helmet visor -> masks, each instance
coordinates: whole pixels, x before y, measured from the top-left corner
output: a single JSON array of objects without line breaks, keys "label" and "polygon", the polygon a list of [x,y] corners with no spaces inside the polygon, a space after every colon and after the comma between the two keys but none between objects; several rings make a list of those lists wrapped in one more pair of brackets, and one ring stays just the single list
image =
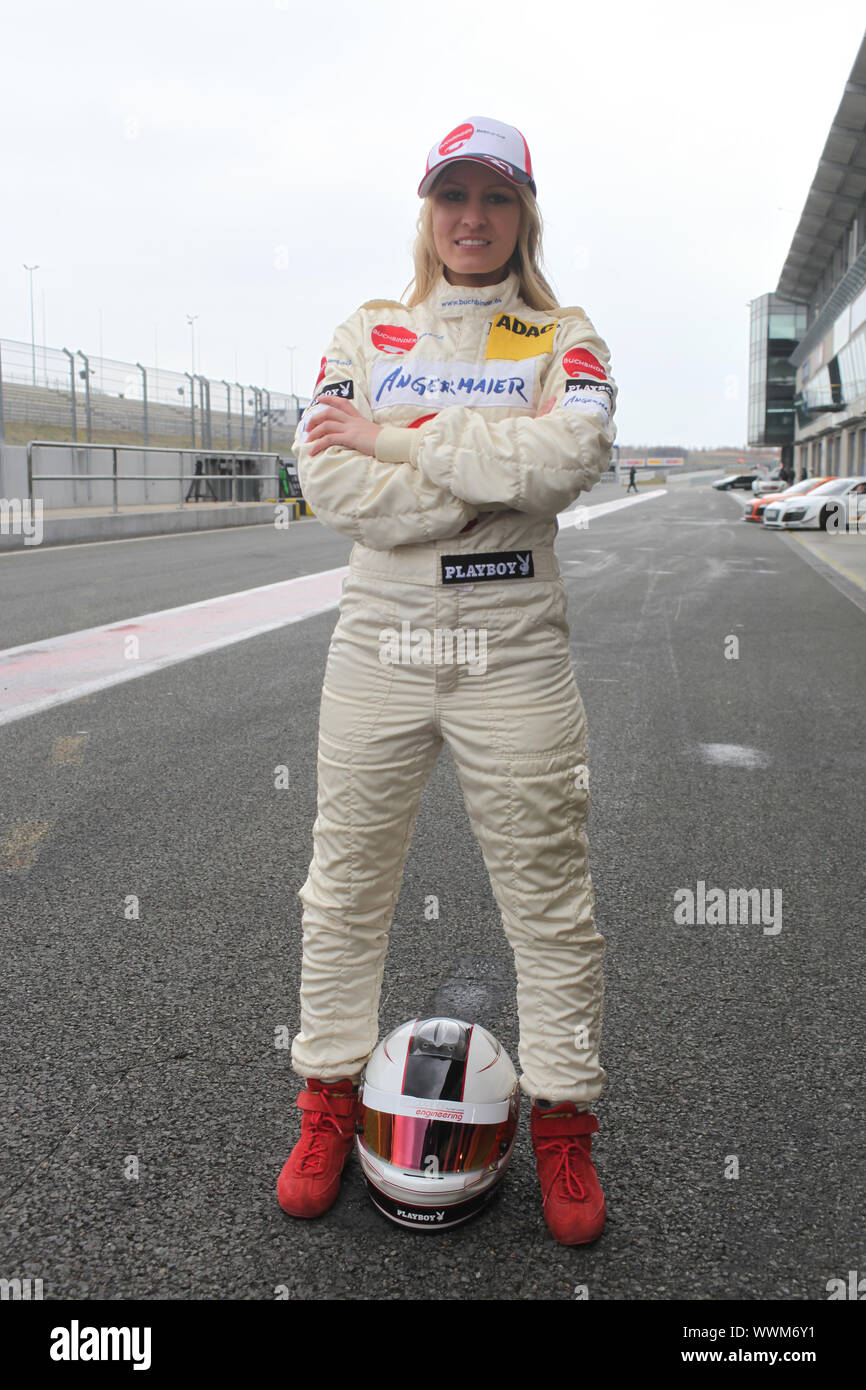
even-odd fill
[{"label": "helmet visor", "polygon": [[365,1107],[363,1132],[367,1148],[380,1159],[399,1168],[426,1176],[477,1171],[493,1165],[507,1152],[513,1139],[516,1126],[516,1116],[512,1115],[500,1122],[491,1124],[465,1123],[394,1114]]}]

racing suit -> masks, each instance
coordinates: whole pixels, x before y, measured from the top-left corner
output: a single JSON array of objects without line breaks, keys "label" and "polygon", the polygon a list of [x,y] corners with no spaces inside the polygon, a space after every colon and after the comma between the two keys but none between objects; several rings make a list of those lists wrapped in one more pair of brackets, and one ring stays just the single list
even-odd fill
[{"label": "racing suit", "polygon": [[589,809],[586,717],[569,658],[566,595],[554,550],[558,514],[594,485],[610,459],[616,387],[608,372],[609,352],[581,308],[534,311],[520,298],[518,277],[512,271],[502,283],[477,289],[440,281],[422,303],[411,309],[395,301],[370,301],[339,327],[325,356],[315,394],[342,394],[364,416],[383,425],[372,458],[335,445],[313,456],[305,440],[315,401],[300,422],[294,443],[303,493],[319,520],[355,540],[327,662],[320,708],[317,811],[313,858],[299,896],[304,906],[300,1029],[291,1049],[295,1073],[326,1080],[359,1075],[378,1040],[378,1007],[387,940],[422,793],[443,744],[448,743],[516,965],[521,1085],[526,1095],[587,1106],[602,1094],[607,1079],[598,1056],[602,1014],[604,941],[595,926],[585,827]]}]

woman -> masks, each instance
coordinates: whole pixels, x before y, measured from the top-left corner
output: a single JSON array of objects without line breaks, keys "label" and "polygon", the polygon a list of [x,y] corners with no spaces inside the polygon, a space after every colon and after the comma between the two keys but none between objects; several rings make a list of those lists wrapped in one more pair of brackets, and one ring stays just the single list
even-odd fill
[{"label": "woman", "polygon": [[415,250],[415,277],[407,303],[370,300],[337,329],[294,443],[303,490],[319,520],[356,540],[328,658],[321,703],[314,856],[299,896],[304,904],[300,1031],[292,1047],[293,1068],[308,1082],[301,1095],[302,1133],[278,1180],[279,1205],[293,1216],[317,1216],[332,1206],[353,1141],[359,1077],[378,1040],[378,1006],[387,940],[422,791],[445,740],[452,750],[472,829],[479,840],[517,968],[521,1087],[532,1099],[531,1131],[548,1227],[565,1244],[585,1243],[600,1236],[607,1211],[591,1158],[591,1135],[599,1126],[588,1108],[604,1091],[606,1075],[599,1062],[604,941],[595,928],[587,842],[586,721],[569,658],[565,592],[554,551],[557,515],[597,481],[610,459],[616,387],[608,374],[609,352],[580,308],[560,308],[539,268],[541,229],[528,146],[516,128],[477,117],[461,124],[432,149],[419,191],[423,201]]}]

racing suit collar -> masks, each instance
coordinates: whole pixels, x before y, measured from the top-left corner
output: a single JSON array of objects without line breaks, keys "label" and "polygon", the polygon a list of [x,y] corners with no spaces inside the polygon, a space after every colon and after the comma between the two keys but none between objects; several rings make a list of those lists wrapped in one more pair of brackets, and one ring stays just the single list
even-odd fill
[{"label": "racing suit collar", "polygon": [[438,316],[445,318],[454,318],[466,316],[484,316],[496,311],[504,311],[519,303],[519,276],[512,270],[504,280],[496,284],[479,287],[451,285],[442,273],[426,301]]}]

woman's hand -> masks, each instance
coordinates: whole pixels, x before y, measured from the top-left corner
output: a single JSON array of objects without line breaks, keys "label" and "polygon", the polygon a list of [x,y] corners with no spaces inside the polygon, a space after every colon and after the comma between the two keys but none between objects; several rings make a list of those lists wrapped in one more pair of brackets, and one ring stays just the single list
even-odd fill
[{"label": "woman's hand", "polygon": [[326,395],[315,398],[317,402],[312,417],[314,421],[307,429],[305,442],[309,444],[313,441],[310,453],[315,455],[332,446],[340,446],[374,458],[375,442],[382,427],[362,416],[348,399],[334,395]]},{"label": "woman's hand", "polygon": [[[311,422],[306,431],[306,442],[310,447],[310,452],[313,457],[331,446],[340,446],[371,457],[375,457],[375,442],[382,427],[362,416],[348,399],[333,394],[316,397],[316,402],[311,412]],[[536,418],[545,415],[554,408],[557,399],[553,396],[536,413]]]}]

